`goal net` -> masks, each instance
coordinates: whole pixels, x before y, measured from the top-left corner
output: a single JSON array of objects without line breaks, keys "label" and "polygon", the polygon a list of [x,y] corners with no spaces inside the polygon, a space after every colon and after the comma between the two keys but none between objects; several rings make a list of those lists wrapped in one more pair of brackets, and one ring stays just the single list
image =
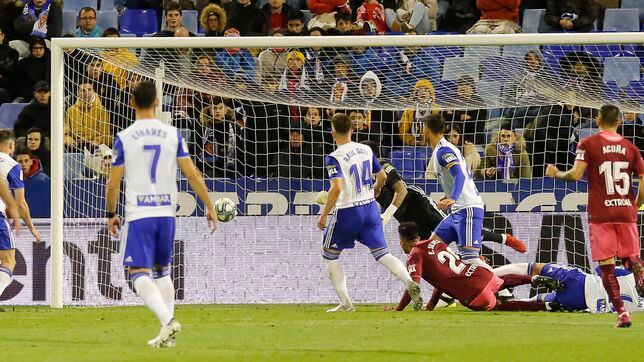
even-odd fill
[{"label": "goal net", "polygon": [[[157,117],[178,127],[189,144],[193,159],[204,175],[213,200],[225,196],[238,203],[238,216],[210,236],[202,216],[204,209],[182,175],[162,175],[175,178],[180,191],[172,273],[178,303],[328,303],[337,301],[321,257],[322,232],[315,227],[320,207],[314,203],[317,192],[328,188],[323,156],[333,150],[329,119],[334,112],[346,112],[354,123],[354,140],[376,142],[382,159],[390,160],[406,183],[416,185],[438,200],[443,194],[430,168],[432,150],[422,137],[422,121],[431,114],[443,114],[449,127],[447,138],[461,148],[486,204],[485,227],[500,233],[510,233],[525,241],[529,250],[522,255],[503,245],[485,241],[484,253],[496,267],[511,262],[556,262],[592,272],[586,212],[586,182],[564,183],[542,178],[545,164],[554,163],[561,168],[571,166],[578,141],[598,131],[593,121],[599,107],[607,103],[617,104],[624,113],[623,134],[642,148],[642,120],[644,93],[641,72],[643,33],[486,36],[387,36],[286,38],[64,39],[53,41],[54,112],[51,245],[50,291],[42,303],[88,306],[138,304],[122,268],[121,241],[107,235],[105,221],[105,186],[114,135],[133,122],[134,115],[129,103],[129,88],[139,79],[155,80],[161,96]],[[342,253],[351,296],[357,302],[396,302],[403,286],[375,262],[364,246]],[[384,228],[391,253],[405,260],[398,243],[395,220]],[[517,296],[528,296],[530,289],[518,289]]]}]

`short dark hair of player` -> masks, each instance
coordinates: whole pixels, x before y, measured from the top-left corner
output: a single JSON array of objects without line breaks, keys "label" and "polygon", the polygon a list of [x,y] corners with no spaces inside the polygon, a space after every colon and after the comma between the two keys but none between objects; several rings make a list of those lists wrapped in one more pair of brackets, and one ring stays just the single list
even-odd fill
[{"label": "short dark hair of player", "polygon": [[21,146],[21,147],[16,148],[15,153],[16,158],[19,155],[27,155],[31,157],[32,154],[30,149],[25,146]]},{"label": "short dark hair of player", "polygon": [[132,91],[132,98],[137,108],[144,109],[149,109],[153,107],[156,99],[157,95],[156,87],[154,83],[150,81],[139,81],[134,87]]},{"label": "short dark hair of player", "polygon": [[349,118],[345,113],[336,113],[331,117],[331,122],[333,130],[338,134],[344,135],[349,133],[352,128],[352,123]]},{"label": "short dark hair of player", "polygon": [[380,155],[379,148],[378,144],[374,142],[369,140],[364,140],[366,141],[362,141],[361,143],[370,147],[372,151],[372,152],[376,158],[380,158]]},{"label": "short dark hair of player", "polygon": [[118,29],[114,28],[115,27],[111,27],[106,29],[103,31],[102,37],[115,36],[120,37],[120,33],[119,33]]},{"label": "short dark hair of player", "polygon": [[170,11],[179,11],[177,12],[181,13],[182,9],[177,3],[170,1],[166,6],[164,10],[166,15]]},{"label": "short dark hair of player", "polygon": [[0,144],[3,145],[7,143],[8,141],[12,141],[15,140],[15,137],[12,130],[10,129],[5,129],[0,129]]},{"label": "short dark hair of player", "polygon": [[607,104],[601,107],[599,112],[599,116],[601,123],[607,126],[614,126],[618,124],[620,115],[620,111],[618,107],[614,105]]},{"label": "short dark hair of player", "polygon": [[287,17],[286,21],[301,20],[303,24],[304,22],[304,14],[301,10],[297,9],[292,9],[287,13]]},{"label": "short dark hair of player", "polygon": [[419,237],[419,230],[418,225],[414,222],[404,222],[400,223],[398,228],[398,232],[401,238],[402,238],[409,241],[414,240]]},{"label": "short dark hair of player", "polygon": [[445,129],[445,122],[444,118],[440,115],[431,115],[425,119],[424,122],[425,127],[426,127],[434,134],[443,134]]},{"label": "short dark hair of player", "polygon": [[326,33],[324,29],[320,27],[314,27],[310,29],[309,29],[307,33],[307,35],[309,35],[314,32],[318,32],[323,35],[327,34]]},{"label": "short dark hair of player", "polygon": [[513,131],[510,123],[509,122],[505,122],[501,124],[500,129],[501,130]]},{"label": "short dark hair of player", "polygon": [[81,17],[82,13],[85,12],[93,12],[94,17],[98,16],[97,15],[96,10],[94,8],[90,7],[84,7],[80,9],[79,12],[78,16]]}]

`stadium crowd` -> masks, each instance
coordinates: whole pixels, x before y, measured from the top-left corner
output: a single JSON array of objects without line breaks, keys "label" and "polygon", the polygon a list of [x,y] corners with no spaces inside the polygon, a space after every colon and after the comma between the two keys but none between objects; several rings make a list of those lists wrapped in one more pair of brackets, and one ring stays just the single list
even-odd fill
[{"label": "stadium crowd", "polygon": [[[167,52],[186,79],[214,80],[242,91],[251,83],[266,93],[296,97],[316,96],[339,104],[356,99],[364,106],[328,108],[302,107],[219,97],[185,88],[165,86],[164,109],[170,112],[174,124],[184,130],[199,167],[210,177],[264,176],[324,179],[323,158],[332,148],[329,119],[333,113],[344,110],[354,123],[354,140],[380,143],[384,157],[403,159],[428,146],[422,131],[423,119],[439,112],[448,122],[447,139],[461,149],[476,179],[528,178],[542,176],[545,164],[552,163],[564,167],[573,163],[575,145],[594,128],[595,110],[572,104],[526,106],[532,100],[541,105],[538,85],[556,65],[566,89],[570,93],[602,92],[603,57],[581,48],[569,48],[562,54],[550,54],[545,50],[529,50],[519,58],[521,73],[503,88],[503,97],[525,106],[488,107],[486,94],[477,88],[479,79],[467,74],[459,75],[454,83],[449,107],[437,107],[445,56],[420,48],[397,50],[368,48],[291,50],[271,48],[260,52],[248,49],[178,49]],[[604,9],[619,6],[618,0],[382,0],[315,0],[221,1],[101,0],[122,15],[130,9],[155,9],[160,25],[153,37],[221,36],[230,37],[257,35],[270,36],[465,33],[519,33],[523,8],[546,8],[544,20],[554,31],[591,31],[602,26]],[[63,12],[65,5],[55,0],[2,1],[0,10],[0,103],[28,103],[18,115],[13,129],[18,139],[16,158],[23,168],[25,178],[44,178],[50,172],[49,141],[51,127],[49,39],[57,37],[120,37],[120,29],[99,27],[96,8],[83,7],[78,11],[76,31],[63,34]],[[136,66],[140,61],[149,64],[154,58],[126,48],[101,50],[99,56],[78,50],[66,51],[66,85],[65,146],[68,153],[85,153],[86,177],[101,178],[108,170],[114,133],[129,125],[134,115],[129,103],[129,88],[139,76],[115,64]],[[625,113],[622,133],[643,150],[644,132],[642,115]],[[416,107],[397,111],[372,110],[374,99],[412,99]],[[405,179],[435,177],[425,163],[401,171]],[[186,27],[182,10],[196,10],[200,14],[197,34]]]}]

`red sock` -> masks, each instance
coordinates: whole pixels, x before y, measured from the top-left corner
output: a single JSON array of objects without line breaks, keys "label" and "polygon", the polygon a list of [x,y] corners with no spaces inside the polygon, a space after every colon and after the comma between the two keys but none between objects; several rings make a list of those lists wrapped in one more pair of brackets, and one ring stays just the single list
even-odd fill
[{"label": "red sock", "polygon": [[634,256],[636,257],[624,258],[621,259],[623,264],[625,268],[632,272],[634,276],[637,288],[640,289],[644,288],[644,268],[643,263],[639,256]]},{"label": "red sock", "polygon": [[539,311],[546,310],[545,303],[541,302],[533,301],[519,301],[514,300],[510,301],[506,301],[499,304],[493,310],[504,311]]},{"label": "red sock", "polygon": [[621,298],[619,285],[617,279],[615,275],[615,264],[607,264],[605,265],[600,265],[600,269],[602,273],[602,282],[611,302],[615,308],[618,314],[622,314],[625,310],[623,302]]},{"label": "red sock", "polygon": [[508,274],[500,277],[504,282],[502,288],[508,288],[518,286],[520,285],[531,284],[531,279],[532,277],[527,275],[513,274]]}]

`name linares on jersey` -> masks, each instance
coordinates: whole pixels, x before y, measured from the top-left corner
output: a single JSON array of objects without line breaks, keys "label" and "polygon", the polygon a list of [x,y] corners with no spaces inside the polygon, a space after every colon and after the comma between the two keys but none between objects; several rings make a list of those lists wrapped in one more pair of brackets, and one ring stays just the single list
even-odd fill
[{"label": "name linares on jersey", "polygon": [[167,138],[167,134],[164,130],[156,128],[144,128],[146,129],[135,130],[131,135],[132,138],[136,140],[144,136],[154,136],[162,138]]}]

